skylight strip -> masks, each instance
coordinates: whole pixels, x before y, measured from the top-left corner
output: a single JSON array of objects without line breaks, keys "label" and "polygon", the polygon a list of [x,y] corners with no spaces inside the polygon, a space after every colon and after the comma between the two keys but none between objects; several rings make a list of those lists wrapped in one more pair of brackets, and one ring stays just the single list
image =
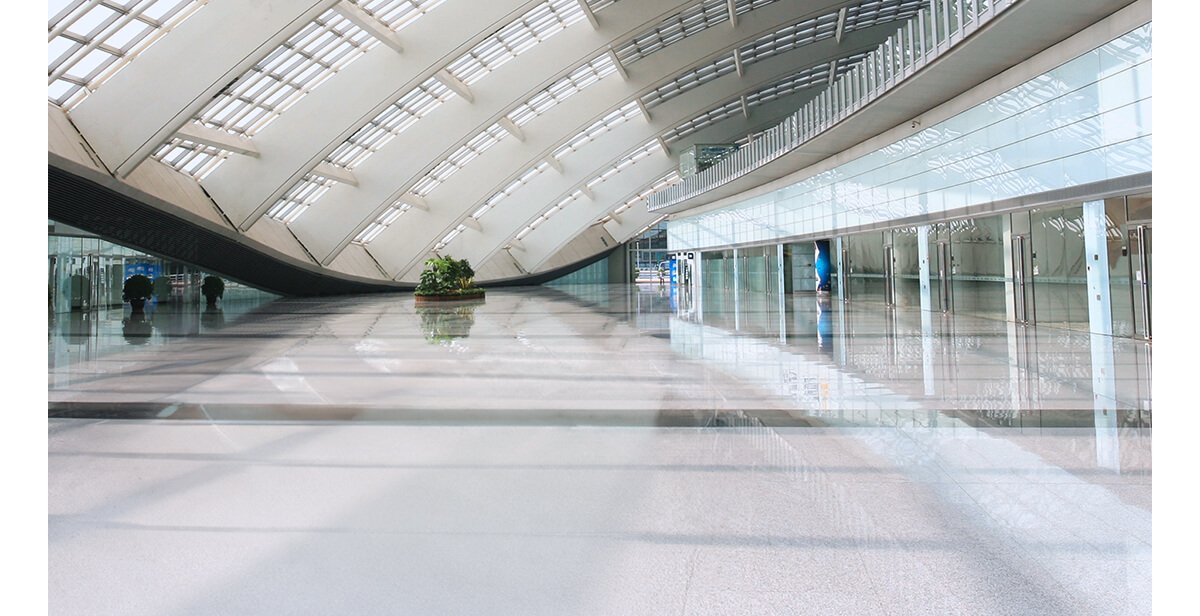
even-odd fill
[{"label": "skylight strip", "polygon": [[465,84],[470,85],[535,45],[564,30],[569,26],[585,18],[583,11],[576,0],[550,0],[537,6],[476,45],[472,49],[449,64],[445,69]]},{"label": "skylight strip", "polygon": [[[657,139],[653,139],[617,161],[586,182],[586,187],[590,188],[603,182],[649,156],[656,151],[661,151],[661,147]],[[532,221],[516,235],[516,239],[521,240],[538,226],[571,203],[584,195],[583,189],[578,189],[564,197],[557,203],[545,211]]]},{"label": "skylight strip", "polygon": [[469,162],[506,137],[508,133],[496,123],[489,127],[474,137],[437,165],[416,183],[410,191],[415,194],[424,197],[454,174],[466,166]]},{"label": "skylight strip", "polygon": [[307,174],[303,180],[295,185],[268,210],[267,216],[288,224],[293,221],[324,195],[337,181],[314,174]]},{"label": "skylight strip", "polygon": [[[627,66],[640,60],[648,55],[715,25],[729,21],[728,0],[707,0],[681,11],[660,21],[656,26],[639,34],[616,48],[615,52],[622,63]],[[777,0],[735,0],[735,14],[741,14],[771,4]]]},{"label": "skylight strip", "polygon": [[600,119],[570,138],[551,154],[559,160],[576,151],[585,144],[595,139],[600,135],[620,124],[632,118],[641,116],[641,111],[636,102],[632,101],[619,108],[610,112]]},{"label": "skylight strip", "polygon": [[154,158],[181,172],[185,173],[199,180],[204,178],[232,153],[213,146],[195,143],[176,137],[161,146],[154,154]]},{"label": "skylight strip", "polygon": [[48,21],[48,97],[50,101],[66,109],[71,109],[136,57],[139,53],[193,14],[206,3],[201,0],[129,0],[123,3],[112,0],[87,2],[76,2],[65,8]]},{"label": "skylight strip", "polygon": [[395,137],[454,95],[452,91],[436,78],[430,78],[415,89],[407,93],[358,130],[326,158],[326,162],[352,169],[361,163]]},{"label": "skylight strip", "polygon": [[603,78],[615,72],[616,68],[608,54],[604,54],[572,71],[571,73],[539,92],[508,114],[509,119],[519,126],[525,124],[548,110]]},{"label": "skylight strip", "polygon": [[235,81],[195,116],[207,126],[249,136],[260,130],[303,96],[313,90],[339,70],[379,43],[375,38],[351,22],[335,10],[329,9],[299,31]]},{"label": "skylight strip", "polygon": [[689,90],[709,82],[737,70],[731,54],[680,74],[673,80],[651,91],[642,97],[642,101],[648,109],[663,103]]},{"label": "skylight strip", "polygon": [[603,217],[600,221],[601,224],[612,220],[614,215],[619,215],[630,208],[646,199],[653,193],[672,184],[677,183],[681,179],[677,170],[673,170],[664,176],[656,180],[627,200],[610,214]]}]

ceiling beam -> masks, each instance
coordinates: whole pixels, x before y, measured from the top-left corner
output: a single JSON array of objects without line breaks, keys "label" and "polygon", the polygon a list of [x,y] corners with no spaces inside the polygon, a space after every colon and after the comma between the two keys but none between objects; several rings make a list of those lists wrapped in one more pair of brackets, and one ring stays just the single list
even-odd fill
[{"label": "ceiling beam", "polygon": [[523,243],[519,240],[514,238],[507,243],[507,248],[515,249],[524,251],[525,247]]},{"label": "ceiling beam", "polygon": [[733,53],[733,58],[737,75],[740,77],[744,76],[745,72],[743,63],[740,52],[740,48],[734,48]]},{"label": "ceiling beam", "polygon": [[727,9],[730,22],[732,27],[737,27],[737,23],[736,4],[735,0],[727,0]]},{"label": "ceiling beam", "polygon": [[520,127],[508,117],[505,116],[500,118],[497,122],[499,126],[519,141],[524,142],[525,140],[525,135]]},{"label": "ceiling beam", "polygon": [[747,96],[742,94],[739,98],[741,109],[743,113],[744,117],[748,119],[750,116],[748,105]]},{"label": "ceiling beam", "polygon": [[259,151],[250,139],[238,137],[227,132],[207,127],[197,123],[192,122],[182,126],[176,131],[175,135],[185,140],[200,144],[214,147],[231,152],[256,158],[260,155]]},{"label": "ceiling beam", "polygon": [[830,62],[829,71],[827,80],[829,85],[833,84],[837,74],[838,59],[835,59]]},{"label": "ceiling beam", "polygon": [[626,69],[612,48],[609,48],[608,52],[607,52],[616,70],[621,77],[623,81],[629,81],[629,75]]},{"label": "ceiling beam", "polygon": [[636,104],[643,116],[645,120],[649,122],[651,119],[651,115],[648,109],[640,97],[636,97],[635,100]]},{"label": "ceiling beam", "polygon": [[478,232],[482,232],[482,227],[479,221],[472,217],[468,217],[463,220],[462,224]]},{"label": "ceiling beam", "polygon": [[579,189],[585,197],[586,196],[589,200],[595,201],[595,195],[592,189],[585,183],[579,186]]},{"label": "ceiling beam", "polygon": [[339,182],[355,186],[359,185],[356,176],[348,169],[336,166],[324,161],[314,167],[311,173]]},{"label": "ceiling beam", "polygon": [[843,37],[846,18],[847,16],[847,7],[844,7],[839,10],[835,34],[835,38],[836,42],[840,43]]},{"label": "ceiling beam", "polygon": [[450,73],[445,69],[441,69],[434,76],[448,88],[469,102],[474,102],[474,95],[467,85]]},{"label": "ceiling beam", "polygon": [[554,170],[560,174],[564,173],[564,168],[560,160],[552,155],[550,155],[545,158],[545,160]]},{"label": "ceiling beam", "polygon": [[660,147],[664,153],[670,154],[670,150],[667,144],[661,135],[658,135],[655,137]]},{"label": "ceiling beam", "polygon": [[375,38],[399,53],[403,53],[403,47],[399,39],[387,25],[369,14],[359,6],[347,0],[343,0],[332,6],[334,10]]},{"label": "ceiling beam", "polygon": [[599,29],[599,24],[595,14],[586,0],[577,0],[579,7],[593,28],[594,29]]},{"label": "ceiling beam", "polygon": [[408,192],[403,195],[399,200],[411,206],[411,207],[425,211],[429,211],[430,207],[426,199],[414,193]]}]

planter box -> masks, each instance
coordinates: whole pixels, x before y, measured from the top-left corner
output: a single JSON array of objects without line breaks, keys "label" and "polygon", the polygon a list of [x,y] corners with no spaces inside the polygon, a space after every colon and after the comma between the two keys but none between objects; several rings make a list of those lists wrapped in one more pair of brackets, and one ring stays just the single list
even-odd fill
[{"label": "planter box", "polygon": [[416,303],[439,302],[466,301],[473,300],[482,300],[485,296],[485,292],[481,289],[478,293],[450,295],[414,295]]}]

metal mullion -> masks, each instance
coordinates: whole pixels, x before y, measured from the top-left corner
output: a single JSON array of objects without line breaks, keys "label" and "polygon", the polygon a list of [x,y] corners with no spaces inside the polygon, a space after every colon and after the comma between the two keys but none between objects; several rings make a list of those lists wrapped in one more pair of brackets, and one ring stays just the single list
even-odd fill
[{"label": "metal mullion", "polygon": [[[85,36],[91,37],[83,49],[75,53],[76,61],[61,66],[51,73],[48,79],[48,84],[52,83],[77,64],[85,57],[102,45],[104,40],[100,35],[117,23],[117,27],[109,35],[119,30],[131,19],[130,13],[115,12]],[[120,58],[123,54],[113,52],[114,48],[102,49],[107,53]],[[92,75],[93,77],[99,72],[94,70]],[[102,67],[107,69],[107,64]]]},{"label": "metal mullion", "polygon": [[[74,4],[60,11],[55,17],[61,20],[49,31],[48,38],[48,42],[61,35],[72,25],[100,4],[102,0],[77,0]],[[86,8],[82,10],[76,10],[80,7],[86,4]]]}]

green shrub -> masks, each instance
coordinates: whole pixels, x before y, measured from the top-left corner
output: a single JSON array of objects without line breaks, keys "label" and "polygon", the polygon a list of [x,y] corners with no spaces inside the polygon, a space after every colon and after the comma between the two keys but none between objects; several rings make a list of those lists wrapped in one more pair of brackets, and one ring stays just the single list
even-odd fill
[{"label": "green shrub", "polygon": [[154,286],[151,280],[147,277],[143,275],[134,275],[125,280],[123,288],[123,299],[126,301],[139,299],[143,300],[151,298],[154,293]]},{"label": "green shrub", "polygon": [[415,291],[416,295],[459,295],[472,294],[480,291],[474,285],[474,272],[467,259],[457,260],[451,257],[435,257],[427,260],[421,274],[419,283]]}]

